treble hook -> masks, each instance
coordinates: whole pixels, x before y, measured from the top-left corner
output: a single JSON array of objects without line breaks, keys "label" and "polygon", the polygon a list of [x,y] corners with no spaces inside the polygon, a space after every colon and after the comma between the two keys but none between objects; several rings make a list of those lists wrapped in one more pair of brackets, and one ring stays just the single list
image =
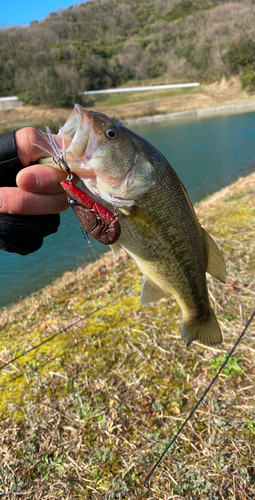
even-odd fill
[{"label": "treble hook", "polygon": [[68,174],[66,180],[69,184],[73,179],[73,174],[71,172],[70,168],[67,163],[63,156],[61,157],[57,157],[57,160],[54,156],[53,159],[56,165],[57,163],[61,169],[62,170],[63,170],[63,166],[64,167]]}]

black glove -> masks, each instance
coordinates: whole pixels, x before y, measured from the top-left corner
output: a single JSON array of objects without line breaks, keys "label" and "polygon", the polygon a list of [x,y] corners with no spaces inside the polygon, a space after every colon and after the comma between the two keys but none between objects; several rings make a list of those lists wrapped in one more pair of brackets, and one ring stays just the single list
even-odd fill
[{"label": "black glove", "polygon": [[[50,234],[57,232],[60,222],[59,214],[42,215],[32,216],[18,215],[0,214],[0,249],[5,251],[18,253],[22,255],[26,255],[37,250],[42,246],[44,237]],[[0,134],[0,186],[16,186],[16,174],[24,167],[17,156],[17,152],[15,138],[15,131]]]}]

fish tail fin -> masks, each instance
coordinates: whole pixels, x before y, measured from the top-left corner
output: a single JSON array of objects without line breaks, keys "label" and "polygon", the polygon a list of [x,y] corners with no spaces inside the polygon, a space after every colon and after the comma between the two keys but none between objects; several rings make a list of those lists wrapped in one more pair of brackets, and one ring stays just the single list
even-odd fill
[{"label": "fish tail fin", "polygon": [[182,330],[182,340],[186,342],[187,347],[194,341],[196,340],[202,344],[209,346],[221,343],[223,341],[223,337],[216,317],[214,312],[212,308],[210,308],[210,313],[209,317],[205,320],[194,324],[190,324],[183,319]]}]

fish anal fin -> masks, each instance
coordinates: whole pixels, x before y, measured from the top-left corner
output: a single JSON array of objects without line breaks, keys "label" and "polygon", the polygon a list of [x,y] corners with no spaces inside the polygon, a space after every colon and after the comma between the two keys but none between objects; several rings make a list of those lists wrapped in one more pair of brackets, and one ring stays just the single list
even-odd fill
[{"label": "fish anal fin", "polygon": [[212,308],[210,308],[210,313],[209,318],[205,320],[194,324],[190,324],[184,320],[182,326],[182,340],[186,342],[187,347],[195,340],[204,345],[211,346],[222,343],[223,337],[216,317],[214,312]]},{"label": "fish anal fin", "polygon": [[222,254],[214,241],[208,233],[203,229],[203,233],[206,250],[207,258],[207,266],[206,271],[210,274],[215,278],[225,283],[226,273],[226,268],[224,260]]},{"label": "fish anal fin", "polygon": [[119,258],[121,247],[118,243],[119,242],[116,242],[112,244],[111,243],[110,247],[116,260],[117,260],[118,262]]},{"label": "fish anal fin", "polygon": [[154,303],[159,301],[161,299],[167,295],[161,290],[153,284],[150,282],[144,277],[141,291],[140,302],[142,306],[150,306]]}]

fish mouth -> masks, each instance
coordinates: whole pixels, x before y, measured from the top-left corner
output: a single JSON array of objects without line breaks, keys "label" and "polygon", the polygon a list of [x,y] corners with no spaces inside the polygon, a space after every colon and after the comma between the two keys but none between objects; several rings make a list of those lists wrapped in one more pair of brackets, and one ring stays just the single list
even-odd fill
[{"label": "fish mouth", "polygon": [[94,155],[98,145],[98,138],[93,134],[91,134],[93,123],[93,117],[91,113],[83,108],[76,103],[73,111],[62,128],[60,128],[59,134],[70,143],[64,154],[66,162],[71,165],[71,168],[79,175],[78,170],[82,169],[82,171],[88,175],[92,173],[90,168],[88,168],[88,164]]},{"label": "fish mouth", "polygon": [[[74,109],[64,125],[59,130],[58,135],[60,135],[62,139],[62,146],[59,148],[49,129],[47,129],[48,135],[41,132],[41,134],[55,154],[50,157],[39,159],[40,163],[46,164],[55,168],[61,168],[65,166],[64,162],[74,170],[81,168],[84,171],[87,165],[91,159],[96,146],[96,142],[93,138],[92,130],[93,118],[91,113],[83,108],[79,105],[75,104]],[[40,145],[36,145],[43,149]],[[46,148],[45,152],[49,152]],[[60,160],[64,160],[62,164]]]},{"label": "fish mouth", "polygon": [[[59,130],[58,134],[62,139],[62,146],[59,148],[49,128],[46,127],[48,135],[40,131],[41,135],[48,144],[55,154],[49,157],[39,159],[40,163],[46,164],[55,168],[62,168],[64,161],[61,165],[61,160],[65,160],[65,163],[79,176],[79,170],[89,175],[91,169],[88,165],[92,158],[100,158],[100,155],[97,150],[100,142],[96,134],[92,133],[93,129],[93,113],[86,110],[76,103],[74,109],[64,125]],[[37,144],[35,144],[46,152],[50,153],[50,151]]]}]

